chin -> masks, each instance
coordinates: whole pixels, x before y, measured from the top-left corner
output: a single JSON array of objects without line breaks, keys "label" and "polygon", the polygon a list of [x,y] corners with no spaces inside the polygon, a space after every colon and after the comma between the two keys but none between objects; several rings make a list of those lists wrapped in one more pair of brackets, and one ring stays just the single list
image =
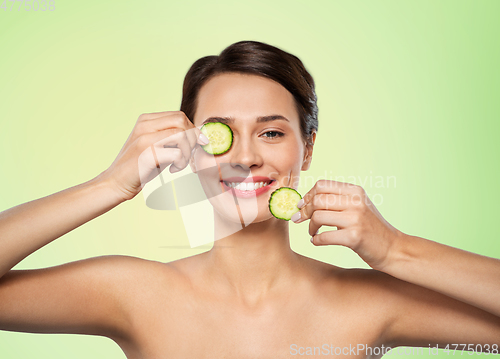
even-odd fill
[{"label": "chin", "polygon": [[241,226],[242,222],[246,226],[253,224],[264,222],[275,217],[269,212],[268,205],[268,201],[259,201],[263,203],[258,203],[255,201],[243,201],[241,200],[238,202],[239,206],[231,205],[225,205],[220,201],[211,201],[214,209],[222,220],[237,225]]}]

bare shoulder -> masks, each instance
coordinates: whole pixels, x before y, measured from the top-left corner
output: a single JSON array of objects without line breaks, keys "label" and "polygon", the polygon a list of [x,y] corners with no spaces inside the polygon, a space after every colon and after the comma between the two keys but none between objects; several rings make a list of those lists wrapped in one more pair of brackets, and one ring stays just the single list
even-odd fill
[{"label": "bare shoulder", "polygon": [[129,256],[112,256],[115,258],[109,259],[120,265],[120,278],[128,285],[124,289],[127,293],[128,297],[135,301],[149,298],[146,297],[161,295],[170,296],[176,295],[176,291],[181,291],[189,285],[189,279],[185,272],[184,267],[185,262],[189,260],[190,257],[184,259],[171,262],[163,262],[135,257]]},{"label": "bare shoulder", "polygon": [[154,289],[159,285],[174,281],[179,279],[179,271],[173,266],[167,263],[126,255],[107,255],[86,259],[81,261],[73,262],[72,265],[90,265],[93,261],[93,267],[109,279],[115,283],[125,291],[137,290],[142,287]]},{"label": "bare shoulder", "polygon": [[362,312],[366,315],[377,317],[382,320],[388,325],[391,319],[393,311],[393,306],[397,304],[409,289],[418,290],[417,286],[411,284],[398,279],[387,274],[373,269],[355,268],[344,268],[310,258],[305,257],[304,262],[309,269],[310,274],[309,276],[315,284],[315,291],[327,302],[330,307],[336,311],[340,309],[346,313],[351,311]]},{"label": "bare shoulder", "polygon": [[384,296],[391,294],[395,294],[401,291],[407,290],[410,283],[405,282],[389,275],[383,272],[372,269],[358,268],[343,268],[307,257],[303,257],[306,264],[311,270],[311,272],[316,272],[316,276],[323,287],[326,289],[330,288],[335,290],[338,296],[338,289],[347,294],[362,293],[369,295],[374,295],[376,294]]}]

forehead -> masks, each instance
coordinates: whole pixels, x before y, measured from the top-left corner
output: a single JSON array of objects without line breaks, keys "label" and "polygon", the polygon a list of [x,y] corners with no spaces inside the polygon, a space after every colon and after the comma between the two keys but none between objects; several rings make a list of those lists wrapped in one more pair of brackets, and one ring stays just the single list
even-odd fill
[{"label": "forehead", "polygon": [[218,75],[212,78],[203,85],[198,94],[196,114],[194,120],[195,124],[199,125],[205,118],[213,116],[229,117],[233,117],[237,120],[255,120],[256,117],[277,114],[287,117],[290,121],[295,122],[299,121],[297,112],[295,106],[293,95],[280,84],[270,79],[260,76],[247,74],[233,73],[227,73]]}]

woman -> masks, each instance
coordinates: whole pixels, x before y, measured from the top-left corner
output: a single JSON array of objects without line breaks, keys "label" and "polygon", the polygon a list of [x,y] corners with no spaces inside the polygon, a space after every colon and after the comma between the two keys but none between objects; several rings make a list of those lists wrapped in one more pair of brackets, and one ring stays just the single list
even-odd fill
[{"label": "woman", "polygon": [[[390,347],[402,346],[445,347],[457,343],[467,343],[466,350],[497,353],[500,339],[500,260],[474,254],[401,232],[384,220],[361,187],[334,181],[321,180],[305,195],[293,220],[297,223],[309,220],[309,231],[313,245],[344,245],[356,251],[373,269],[344,269],[305,257],[291,250],[289,243],[288,222],[273,217],[267,208],[270,192],[282,186],[296,187],[300,172],[309,168],[318,126],[314,82],[298,58],[269,45],[251,41],[242,41],[229,46],[218,56],[205,57],[195,62],[185,77],[181,110],[142,114],[113,164],[93,180],[40,199],[17,206],[0,214],[0,329],[36,333],[73,333],[106,336],[115,341],[129,358],[284,358],[296,355],[320,356],[339,355],[356,357],[381,356]],[[189,165],[195,173],[206,167],[210,157],[199,147],[208,143],[199,129],[204,121],[227,122],[235,135],[230,151],[212,158],[248,182],[264,182],[265,191],[247,194],[257,207],[254,222],[215,242],[211,251],[169,263],[163,263],[125,256],[103,256],[36,270],[10,270],[23,258],[55,239],[137,195],[147,181],[169,165],[172,173]],[[237,221],[220,204],[214,203],[215,228],[229,227]],[[322,225],[335,226],[339,229],[316,234]],[[229,182],[222,173],[217,182]]]}]

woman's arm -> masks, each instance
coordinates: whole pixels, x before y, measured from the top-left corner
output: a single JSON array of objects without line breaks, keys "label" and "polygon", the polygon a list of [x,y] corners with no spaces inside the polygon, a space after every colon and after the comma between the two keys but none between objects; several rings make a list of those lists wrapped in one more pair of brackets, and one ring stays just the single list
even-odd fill
[{"label": "woman's arm", "polygon": [[112,209],[123,201],[113,186],[110,180],[106,178],[104,172],[95,178],[89,181],[42,198],[25,203],[4,211],[0,213],[0,278],[23,259],[35,251],[72,230]]},{"label": "woman's arm", "polygon": [[116,268],[121,268],[120,274],[125,272],[125,267],[137,262],[125,257],[113,256],[93,258],[42,269],[24,270],[10,270],[28,255],[68,232],[108,211],[123,201],[110,182],[102,173],[92,180],[56,193],[12,208],[0,213],[0,330],[45,333],[75,333],[101,335],[112,337],[121,337],[126,326],[127,316],[117,299],[117,289],[127,280],[121,275],[116,275]]},{"label": "woman's arm", "polygon": [[441,293],[484,310],[500,317],[500,259],[483,256],[418,237],[401,233],[395,240],[388,254],[388,258],[379,270],[405,281],[419,285]]},{"label": "woman's arm", "polygon": [[[347,288],[357,287],[356,293],[366,301],[362,302],[369,307],[376,308],[377,323],[381,331],[378,338],[378,342],[393,348],[400,346],[424,347],[427,353],[428,347],[456,350],[458,355],[463,355],[463,351],[468,351],[490,353],[499,353],[500,339],[500,317],[494,315],[477,307],[438,292],[410,282],[402,280],[377,270],[363,269],[347,269],[345,279]],[[367,323],[373,324],[373,317],[367,315]]]}]

